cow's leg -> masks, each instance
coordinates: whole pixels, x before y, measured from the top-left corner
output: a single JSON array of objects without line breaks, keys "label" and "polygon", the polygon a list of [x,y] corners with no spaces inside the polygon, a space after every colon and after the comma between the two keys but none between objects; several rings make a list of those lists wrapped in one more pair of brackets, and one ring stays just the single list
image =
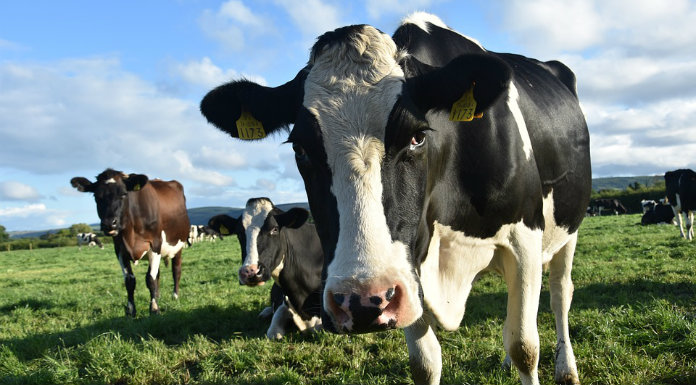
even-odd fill
[{"label": "cow's leg", "polygon": [[134,293],[136,285],[136,279],[134,274],[132,268],[129,256],[117,250],[117,258],[121,267],[127,292],[127,304],[125,310],[126,316],[135,317],[136,315],[136,309],[134,301]]},{"label": "cow's leg", "polygon": [[441,348],[433,329],[429,323],[422,317],[409,327],[404,328],[405,336],[408,348],[410,367],[413,379],[415,384],[439,384],[442,366]]},{"label": "cow's leg", "polygon": [[686,238],[689,240],[693,240],[694,234],[693,227],[694,213],[693,211],[689,211],[685,213],[686,219]]},{"label": "cow's leg", "polygon": [[153,251],[149,251],[148,254],[149,259],[149,263],[148,270],[146,274],[146,283],[148,288],[150,292],[150,314],[159,314],[160,310],[157,303],[157,298],[159,298],[159,270],[161,259],[161,255]]},{"label": "cow's leg", "polygon": [[577,239],[577,231],[566,244],[553,257],[549,265],[550,302],[551,308],[554,313],[557,338],[555,361],[555,382],[561,384],[579,384],[579,380],[576,363],[569,335],[568,314],[571,305],[573,290],[573,284],[571,278],[572,265]]},{"label": "cow's leg", "polygon": [[[685,234],[683,228],[683,224],[681,215],[681,211],[680,206],[671,206],[675,216],[675,220],[676,220],[680,230],[680,234],[682,238],[685,238]],[[677,202],[681,201],[680,200],[679,195],[677,195]]]},{"label": "cow's leg", "polygon": [[288,322],[292,319],[292,314],[289,309],[287,305],[283,302],[273,314],[271,324],[268,329],[266,335],[268,339],[275,340],[281,340],[286,333],[285,327]]},{"label": "cow's leg", "polygon": [[180,249],[175,255],[172,261],[172,273],[174,285],[173,292],[173,298],[178,300],[179,296],[179,283],[181,275],[182,256],[182,252]]},{"label": "cow's leg", "polygon": [[511,242],[511,249],[501,249],[503,260],[504,277],[508,288],[507,316],[505,322],[503,333],[503,339],[506,352],[519,373],[523,385],[538,385],[539,338],[536,321],[537,316],[542,277],[541,250],[541,232],[530,230],[520,225],[514,232]]}]

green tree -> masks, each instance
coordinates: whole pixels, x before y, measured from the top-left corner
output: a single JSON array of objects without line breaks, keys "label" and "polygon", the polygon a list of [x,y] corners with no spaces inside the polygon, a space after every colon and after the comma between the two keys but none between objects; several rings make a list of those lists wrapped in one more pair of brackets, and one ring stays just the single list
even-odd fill
[{"label": "green tree", "polygon": [[8,232],[7,234],[6,229],[4,226],[0,225],[0,242],[5,242],[9,241],[10,238]]},{"label": "green tree", "polygon": [[73,224],[69,229],[71,235],[75,235],[79,233],[87,233],[92,232],[92,231],[91,227],[87,224],[83,223],[79,223],[77,224]]}]

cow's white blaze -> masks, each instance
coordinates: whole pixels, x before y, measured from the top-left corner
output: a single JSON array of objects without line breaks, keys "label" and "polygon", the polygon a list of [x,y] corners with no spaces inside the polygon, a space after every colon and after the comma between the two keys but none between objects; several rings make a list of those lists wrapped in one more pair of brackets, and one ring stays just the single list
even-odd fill
[{"label": "cow's white blaze", "polygon": [[246,238],[246,257],[243,262],[243,266],[259,265],[259,258],[257,242],[260,231],[268,215],[274,207],[269,200],[263,199],[258,199],[248,203],[242,215],[242,224],[245,230]]},{"label": "cow's white blaze", "polygon": [[507,104],[512,114],[518,128],[521,139],[522,139],[523,149],[527,160],[531,158],[532,148],[531,142],[525,121],[518,103],[519,99],[519,93],[513,82],[510,82]]},{"label": "cow's white blaze", "polygon": [[379,293],[396,285],[408,303],[403,314],[398,314],[397,327],[406,326],[420,317],[422,310],[418,296],[418,285],[413,275],[406,246],[401,242],[392,242],[382,202],[381,166],[384,153],[384,138],[388,117],[402,89],[404,74],[397,62],[399,53],[391,37],[367,26],[353,36],[350,44],[334,44],[326,47],[313,58],[313,67],[306,80],[304,104],[317,120],[322,131],[328,165],[332,173],[332,191],[336,198],[339,215],[339,233],[333,261],[329,264],[324,301],[333,293],[358,293],[366,295]]}]

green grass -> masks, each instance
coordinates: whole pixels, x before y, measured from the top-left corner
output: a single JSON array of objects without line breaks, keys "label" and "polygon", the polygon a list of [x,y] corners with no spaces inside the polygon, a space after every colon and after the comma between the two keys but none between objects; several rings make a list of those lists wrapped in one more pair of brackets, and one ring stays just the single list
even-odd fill
[{"label": "green grass", "polygon": [[[162,266],[160,316],[148,316],[148,291],[145,285],[146,262],[137,266],[136,319],[124,318],[125,289],[113,249],[66,247],[62,248],[0,252],[0,383],[7,384],[217,384],[284,384],[289,383],[332,384],[388,384],[411,383],[405,342],[402,331],[350,336],[339,336],[321,332],[313,335],[290,333],[282,343],[264,339],[268,322],[257,320],[257,313],[267,304],[270,285],[258,288],[240,287],[235,274],[239,264],[239,245],[231,237],[222,242],[197,244],[185,251],[179,301],[171,298],[172,283],[170,269]],[[570,328],[582,384],[696,384],[696,243],[683,241],[673,226],[640,227],[640,215],[587,218],[583,224],[573,272],[575,291],[570,317]],[[477,282],[467,304],[467,313],[458,332],[438,332],[443,352],[442,383],[499,384],[519,384],[518,374],[500,369],[503,357],[502,336],[506,297],[505,286],[499,277],[490,275]],[[554,322],[549,307],[548,284],[544,281],[538,321],[541,342],[540,379],[543,384],[553,384]]]}]

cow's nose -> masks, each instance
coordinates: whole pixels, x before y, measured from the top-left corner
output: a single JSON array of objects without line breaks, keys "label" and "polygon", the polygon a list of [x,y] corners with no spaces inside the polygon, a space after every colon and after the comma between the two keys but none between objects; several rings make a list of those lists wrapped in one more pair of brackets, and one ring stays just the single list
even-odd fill
[{"label": "cow's nose", "polygon": [[334,329],[340,333],[363,333],[396,328],[404,291],[398,285],[392,287],[370,290],[369,289],[359,293],[352,293],[328,292],[326,297],[327,307],[326,311],[330,314],[334,324]]},{"label": "cow's nose", "polygon": [[252,264],[253,265],[242,266],[239,270],[239,280],[241,285],[251,285],[249,286],[263,285],[265,282],[262,277],[263,275],[263,267],[261,266]]}]

